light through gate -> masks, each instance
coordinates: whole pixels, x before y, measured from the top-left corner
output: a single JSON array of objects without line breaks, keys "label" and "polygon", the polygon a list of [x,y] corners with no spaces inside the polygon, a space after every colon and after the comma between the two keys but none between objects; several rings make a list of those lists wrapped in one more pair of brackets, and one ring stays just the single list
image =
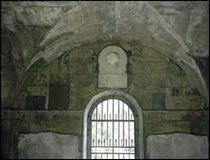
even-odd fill
[{"label": "light through gate", "polygon": [[134,116],[131,110],[126,103],[120,100],[116,99],[108,99],[98,104],[94,110],[92,114],[91,121],[91,128],[92,126],[91,135],[91,159],[135,159],[135,127]]}]

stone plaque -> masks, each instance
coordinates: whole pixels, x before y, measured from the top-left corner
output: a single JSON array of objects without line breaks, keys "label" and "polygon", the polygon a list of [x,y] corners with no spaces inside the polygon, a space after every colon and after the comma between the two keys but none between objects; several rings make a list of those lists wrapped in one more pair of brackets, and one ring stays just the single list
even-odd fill
[{"label": "stone plaque", "polygon": [[64,109],[68,109],[69,95],[69,85],[67,84],[51,84],[49,90],[49,105],[48,109],[57,110]]},{"label": "stone plaque", "polygon": [[103,74],[99,74],[98,79],[99,77],[100,83],[98,84],[99,88],[102,88],[106,86],[106,87],[111,88],[127,88],[127,75],[123,74],[111,75],[107,74],[109,75]]},{"label": "stone plaque", "polygon": [[80,159],[81,155],[78,151],[78,139],[76,136],[70,135],[66,135],[49,132],[45,132],[47,133],[29,134],[22,134],[20,135],[18,143],[19,159]]},{"label": "stone plaque", "polygon": [[123,50],[123,49],[117,46],[109,46],[105,48],[104,48],[99,55],[98,61],[99,63],[99,68],[98,83],[98,87],[101,88],[127,88],[127,76],[126,72],[127,58],[126,54]]},{"label": "stone plaque", "polygon": [[44,110],[45,108],[45,103],[46,99],[45,96],[27,96],[26,98],[25,105],[25,109],[28,110]]},{"label": "stone plaque", "polygon": [[153,110],[157,110],[160,111],[165,110],[165,94],[158,93],[154,93],[153,95],[152,93],[152,108]]},{"label": "stone plaque", "polygon": [[208,159],[209,155],[208,154],[209,146],[208,137],[206,136],[197,136],[189,134],[175,133],[177,134],[159,135],[153,135],[148,137],[147,140],[147,152],[148,158],[153,159]]}]

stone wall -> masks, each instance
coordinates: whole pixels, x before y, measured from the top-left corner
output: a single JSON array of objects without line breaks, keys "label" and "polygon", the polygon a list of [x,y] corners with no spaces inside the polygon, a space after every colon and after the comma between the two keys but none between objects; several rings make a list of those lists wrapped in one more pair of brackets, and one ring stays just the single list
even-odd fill
[{"label": "stone wall", "polygon": [[[123,48],[127,54],[128,60],[127,70],[128,80],[128,87],[120,90],[134,97],[141,107],[143,111],[144,129],[144,152],[147,153],[147,137],[153,135],[179,132],[200,135],[205,135],[209,136],[209,112],[206,101],[200,94],[198,90],[192,87],[188,80],[184,71],[172,61],[156,51],[147,47],[141,46],[136,49],[134,44],[129,44],[113,41],[88,45],[70,50],[55,60],[48,64],[43,61],[34,65],[33,68],[38,68],[37,70],[33,69],[25,74],[27,78],[24,87],[18,90],[18,95],[15,100],[15,104],[18,109],[14,110],[3,109],[1,112],[1,129],[3,142],[1,147],[2,149],[1,153],[2,157],[14,158],[18,156],[17,142],[20,134],[38,133],[45,132],[51,132],[63,134],[68,134],[76,136],[79,140],[78,151],[82,153],[83,138],[83,116],[86,106],[91,98],[102,91],[109,90],[108,88],[98,88],[98,56],[101,50],[106,46],[114,44]],[[49,103],[49,89],[52,84],[69,84],[69,92],[65,95],[68,99],[68,104],[65,109],[58,108],[50,109]],[[26,96],[45,96],[46,103],[41,110],[31,109],[33,110],[24,110],[27,109]],[[144,158],[150,158],[147,154]]]},{"label": "stone wall", "polygon": [[6,30],[1,30],[2,35],[1,38],[1,108],[13,108],[13,105],[16,87],[16,76],[14,64],[14,60],[12,54],[12,43],[10,38],[9,37],[9,32],[5,31]]}]

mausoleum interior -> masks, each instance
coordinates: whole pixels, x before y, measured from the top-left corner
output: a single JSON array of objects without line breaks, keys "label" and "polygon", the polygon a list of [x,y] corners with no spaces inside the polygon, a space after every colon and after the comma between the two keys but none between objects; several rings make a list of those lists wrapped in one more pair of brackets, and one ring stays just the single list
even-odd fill
[{"label": "mausoleum interior", "polygon": [[1,159],[8,159],[209,159],[209,1],[1,1]]}]

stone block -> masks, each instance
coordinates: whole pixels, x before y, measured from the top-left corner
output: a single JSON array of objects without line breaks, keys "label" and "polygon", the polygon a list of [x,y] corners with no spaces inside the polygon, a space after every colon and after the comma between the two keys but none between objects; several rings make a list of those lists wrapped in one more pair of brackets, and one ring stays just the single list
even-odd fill
[{"label": "stone block", "polygon": [[76,136],[70,135],[66,135],[49,132],[45,132],[47,133],[29,134],[21,134],[19,138],[18,147],[19,155],[19,159],[80,159],[81,155],[78,150],[78,139]]},{"label": "stone block", "polygon": [[27,93],[28,95],[39,96],[47,96],[48,94],[49,89],[48,86],[29,86],[27,89]]},{"label": "stone block", "polygon": [[200,94],[198,90],[194,88],[188,88],[190,87],[185,88],[181,87],[174,87],[170,88],[166,88],[167,95],[170,96],[200,96]]},{"label": "stone block", "polygon": [[185,74],[186,73],[182,70],[184,69],[182,69],[178,66],[176,64],[170,63],[169,65],[168,63],[167,69],[166,69],[168,74],[174,75],[177,76],[184,76]]},{"label": "stone block", "polygon": [[50,82],[57,83],[58,82],[65,83],[69,82],[69,74],[61,74],[58,72],[57,71],[55,75],[54,73],[49,75],[50,79],[49,77],[50,81]]},{"label": "stone block", "polygon": [[173,96],[177,96],[184,95],[182,93],[182,89],[178,88],[172,88],[172,94]]},{"label": "stone block", "polygon": [[207,111],[143,111],[144,118],[144,122],[161,122],[166,121],[164,122],[177,121],[194,121],[196,120],[203,121],[207,122],[209,119],[209,112]]},{"label": "stone block", "polygon": [[86,87],[71,87],[70,91],[70,95],[72,95],[68,98],[79,97],[77,98],[82,97],[88,97],[88,99],[91,95],[91,97],[95,95],[96,94],[95,89],[96,86],[90,85]]},{"label": "stone block", "polygon": [[135,98],[136,99],[143,110],[152,110],[152,92],[148,90],[149,91],[141,89],[140,89],[136,87],[129,87],[129,89],[128,94],[129,94]]},{"label": "stone block", "polygon": [[171,88],[176,87],[180,88],[189,87],[191,86],[189,82],[188,81],[187,77],[185,76],[177,76],[171,75],[173,76],[169,76],[166,84],[166,87]]},{"label": "stone block", "polygon": [[1,108],[12,108],[13,104],[13,100],[15,96],[15,81],[11,81],[11,80],[4,77],[5,78],[3,81],[1,77]]},{"label": "stone block", "polygon": [[145,122],[144,125],[145,131],[145,135],[162,134],[172,133],[176,132],[191,133],[191,125],[192,125],[191,121],[167,121],[169,122],[163,121],[154,121],[152,122]]},{"label": "stone block", "polygon": [[178,96],[174,97],[167,96],[166,99],[165,104],[166,102],[166,109],[169,110],[199,110],[204,109],[205,105],[204,99],[201,98],[203,97],[198,96],[194,96],[182,97]]},{"label": "stone block", "polygon": [[136,62],[131,64],[131,68],[129,68],[129,70],[131,73],[138,74],[167,74],[167,72],[166,72],[168,64],[163,62],[158,63],[156,62],[147,62],[139,61],[141,62]]},{"label": "stone block", "polygon": [[127,75],[125,74],[99,74],[98,77],[98,87],[101,88],[127,88]]},{"label": "stone block", "polygon": [[130,64],[134,64],[140,62],[146,62],[150,63],[151,62],[156,63],[160,63],[165,61],[166,60],[162,57],[160,57],[162,56],[156,53],[158,52],[154,53],[154,50],[153,53],[144,53],[140,52],[142,53],[136,53],[135,55],[135,53],[130,57],[129,58],[129,62]]},{"label": "stone block", "polygon": [[88,75],[73,75],[69,76],[69,79],[71,79],[71,87],[85,87],[89,88],[89,87],[94,85],[94,88],[97,84],[97,77],[96,73],[94,74],[90,75],[92,76]]},{"label": "stone block", "polygon": [[167,75],[161,74],[162,75],[158,74],[130,74],[129,77],[129,87],[130,87],[146,90],[154,90],[153,93],[158,90],[158,91],[163,88],[165,88],[165,87],[167,83]]},{"label": "stone block", "polygon": [[48,82],[49,82],[50,78],[49,74],[45,71],[46,72],[42,71],[41,73],[34,73],[36,74],[36,78],[33,79],[32,84],[35,85],[43,85],[47,86]]},{"label": "stone block", "polygon": [[202,121],[194,120],[192,123],[191,133],[192,132],[194,134],[204,135],[208,135],[209,137],[209,121]]},{"label": "stone block", "polygon": [[72,74],[76,74],[80,75],[85,74],[85,69],[84,64],[81,63],[81,62],[78,62],[74,63],[70,63],[69,66],[69,73]]},{"label": "stone block", "polygon": [[188,96],[200,96],[200,91],[199,93],[198,89],[194,88],[186,88],[185,91],[185,95]]},{"label": "stone block", "polygon": [[74,109],[78,110],[78,109],[80,110],[85,108],[87,104],[94,94],[92,95],[88,94],[90,95],[82,95],[70,96],[69,101],[69,107],[70,109]]},{"label": "stone block", "polygon": [[45,108],[46,99],[45,96],[28,96],[26,97],[25,108],[27,110],[44,110]]},{"label": "stone block", "polygon": [[66,84],[51,84],[49,90],[49,109],[68,109],[69,97],[69,91],[70,93],[69,88],[70,88],[68,83]]},{"label": "stone block", "polygon": [[197,136],[188,134],[178,133],[174,133],[176,134],[160,135],[152,135],[147,138],[147,154],[150,159],[208,159],[209,155],[208,150],[209,150],[209,146],[208,137],[206,136]]},{"label": "stone block", "polygon": [[152,109],[155,110],[165,110],[165,94],[158,93],[154,93],[153,95],[152,93]]},{"label": "stone block", "polygon": [[[37,110],[39,111],[35,111],[29,110],[31,111],[20,111],[18,114],[20,115],[19,119],[21,120],[21,125],[18,127],[23,128],[24,128],[24,131],[31,132],[42,132],[46,131],[55,132],[60,132],[69,134],[73,134],[82,135],[83,116],[83,112],[78,110],[72,111],[74,110],[58,110],[60,111],[51,110],[50,112],[47,110],[43,111]],[[11,117],[11,113],[7,116]]]}]

